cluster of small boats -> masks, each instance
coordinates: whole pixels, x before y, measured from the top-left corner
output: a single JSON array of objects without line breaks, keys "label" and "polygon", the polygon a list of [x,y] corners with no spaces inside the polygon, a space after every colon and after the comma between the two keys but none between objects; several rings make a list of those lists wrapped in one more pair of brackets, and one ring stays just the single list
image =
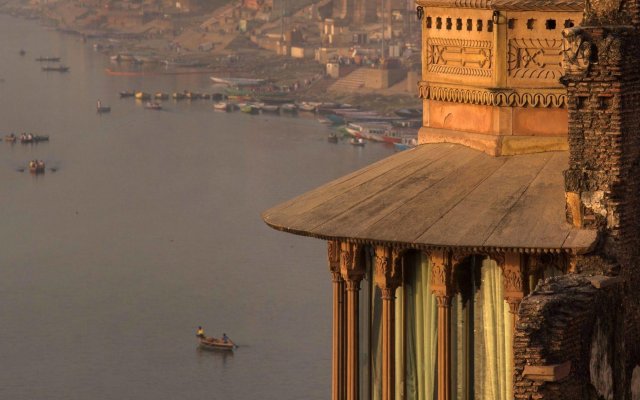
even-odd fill
[{"label": "cluster of small boats", "polygon": [[297,113],[300,109],[298,104],[288,102],[284,103],[269,103],[261,101],[247,102],[240,102],[220,101],[213,104],[214,110],[221,111],[230,112],[238,110],[245,113],[252,114],[259,114],[260,112],[276,114],[281,112],[290,114]]},{"label": "cluster of small boats", "polygon": [[[398,151],[407,149],[416,145],[417,141],[417,131],[422,123],[420,118],[421,114],[420,110],[404,109],[396,111],[396,116],[385,116],[373,111],[369,111],[351,107],[342,107],[334,109],[323,109],[321,122],[335,126],[337,132],[346,137],[352,137],[349,141],[351,145],[363,147],[367,141],[381,142],[393,144]],[[328,138],[329,142],[337,142],[338,134],[332,133]]]},{"label": "cluster of small boats", "polygon": [[222,100],[225,95],[218,93],[210,94],[194,92],[186,90],[179,92],[168,93],[161,91],[154,93],[132,90],[118,92],[121,98],[133,98],[144,101],[152,100],[167,100],[171,99],[176,100],[198,100],[202,99],[207,100]]},{"label": "cluster of small boats", "polygon": [[[70,68],[62,64],[55,64],[60,62],[61,58],[59,57],[38,57],[34,61],[48,63],[41,67],[42,71],[53,72],[68,72]],[[21,55],[25,55],[22,52],[25,50],[21,50]],[[48,64],[53,62],[54,64]]]},{"label": "cluster of small boats", "polygon": [[18,142],[26,144],[47,141],[49,140],[49,136],[43,135],[37,135],[30,133],[22,133],[19,135],[12,133],[5,136],[3,141],[13,143]]}]

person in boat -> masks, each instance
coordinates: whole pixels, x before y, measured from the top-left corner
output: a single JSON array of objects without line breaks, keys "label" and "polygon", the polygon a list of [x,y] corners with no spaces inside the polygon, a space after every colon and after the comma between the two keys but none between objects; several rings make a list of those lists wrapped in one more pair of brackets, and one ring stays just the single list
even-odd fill
[{"label": "person in boat", "polygon": [[196,336],[201,339],[205,339],[206,337],[203,328],[200,326],[199,325],[197,331]]},{"label": "person in boat", "polygon": [[229,337],[225,334],[227,333],[223,333],[222,339],[224,343],[228,343],[229,339]]}]

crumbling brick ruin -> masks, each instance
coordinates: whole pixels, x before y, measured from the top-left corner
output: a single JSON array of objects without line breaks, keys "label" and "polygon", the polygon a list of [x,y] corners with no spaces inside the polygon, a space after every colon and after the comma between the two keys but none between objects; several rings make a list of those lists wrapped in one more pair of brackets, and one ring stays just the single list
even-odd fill
[{"label": "crumbling brick ruin", "polygon": [[[514,346],[515,358],[514,398],[522,399],[640,399],[640,77],[640,3],[636,0],[592,0],[587,2],[583,25],[563,31],[564,72],[563,83],[567,85],[568,95],[570,162],[565,177],[568,222],[578,227],[598,230],[599,236],[598,246],[587,254],[574,256],[574,274],[553,278],[538,286],[521,304]],[[545,369],[533,370],[531,365],[546,365]]]}]

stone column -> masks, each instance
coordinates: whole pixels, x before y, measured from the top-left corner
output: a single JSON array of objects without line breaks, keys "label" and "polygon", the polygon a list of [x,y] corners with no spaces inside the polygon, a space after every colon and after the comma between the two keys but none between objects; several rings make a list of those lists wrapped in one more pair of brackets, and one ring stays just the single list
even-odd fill
[{"label": "stone column", "polygon": [[341,274],[346,286],[346,381],[345,385],[346,389],[346,400],[359,400],[359,296],[360,282],[364,276],[365,272],[365,268],[361,245],[344,242],[341,245],[341,259],[340,266]]},{"label": "stone column", "polygon": [[345,334],[346,330],[345,323],[345,287],[340,270],[340,242],[336,241],[328,241],[328,258],[330,271],[332,275],[333,289],[333,324],[332,347],[332,400],[345,400]]},{"label": "stone column", "polygon": [[438,312],[438,336],[437,340],[438,346],[437,372],[438,380],[438,400],[452,400],[451,387],[451,315],[452,279],[452,270],[450,256],[447,251],[441,250],[430,253],[430,258],[432,265],[432,288],[433,292],[436,297]]},{"label": "stone column", "polygon": [[395,396],[395,292],[397,288],[401,283],[401,277],[402,269],[400,252],[396,249],[385,246],[377,246],[375,251],[376,255],[375,274],[375,281],[377,286],[381,289],[382,297],[382,400],[394,400]]}]

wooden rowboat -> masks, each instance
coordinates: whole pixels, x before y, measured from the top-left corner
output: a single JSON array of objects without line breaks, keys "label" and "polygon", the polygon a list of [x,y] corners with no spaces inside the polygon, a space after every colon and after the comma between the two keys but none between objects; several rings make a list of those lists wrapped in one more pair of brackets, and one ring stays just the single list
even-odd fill
[{"label": "wooden rowboat", "polygon": [[233,351],[236,346],[231,340],[224,341],[224,340],[211,337],[205,337],[203,338],[199,338],[200,349],[211,350],[222,350]]}]

